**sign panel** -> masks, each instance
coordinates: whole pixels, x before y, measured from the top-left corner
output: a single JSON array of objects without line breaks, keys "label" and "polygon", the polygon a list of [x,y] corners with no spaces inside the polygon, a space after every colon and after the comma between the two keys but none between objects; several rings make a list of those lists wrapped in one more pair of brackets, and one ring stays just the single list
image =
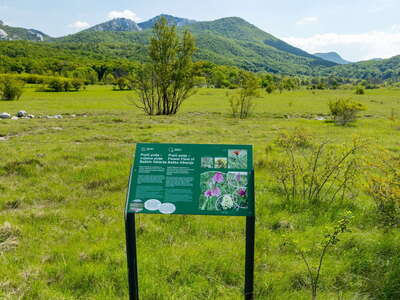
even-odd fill
[{"label": "sign panel", "polygon": [[165,214],[221,215],[230,216],[254,216],[254,190],[252,145],[207,145],[185,144],[137,144],[134,164],[131,175],[126,208],[126,213]]}]

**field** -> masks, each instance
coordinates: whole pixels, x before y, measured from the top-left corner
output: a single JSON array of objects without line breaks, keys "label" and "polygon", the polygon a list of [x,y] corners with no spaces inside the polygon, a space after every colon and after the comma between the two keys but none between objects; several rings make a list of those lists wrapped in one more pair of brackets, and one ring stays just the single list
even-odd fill
[{"label": "field", "polygon": [[[108,86],[89,86],[86,91],[65,93],[42,93],[29,86],[19,101],[0,101],[0,112],[15,113],[22,109],[36,116],[63,115],[63,119],[43,118],[12,120],[0,120],[0,299],[127,299],[127,277],[123,212],[128,178],[136,142],[253,144],[255,148],[256,176],[256,209],[257,213],[255,275],[256,299],[311,299],[306,267],[301,258],[286,242],[288,236],[311,248],[323,238],[325,227],[334,224],[343,212],[351,209],[355,217],[351,225],[352,232],[343,234],[341,242],[329,251],[322,269],[319,299],[400,299],[400,235],[398,231],[385,231],[377,225],[374,201],[364,192],[368,178],[360,174],[358,194],[334,209],[316,210],[290,210],[281,205],[282,198],[268,168],[262,163],[266,158],[266,147],[271,146],[279,133],[301,127],[319,140],[328,139],[337,144],[348,143],[356,136],[368,139],[368,150],[362,155],[369,160],[379,159],[382,148],[398,154],[400,149],[400,115],[400,90],[388,89],[368,90],[365,95],[357,96],[350,90],[324,91],[300,91],[266,94],[256,100],[256,112],[247,120],[232,120],[226,90],[202,89],[185,103],[178,115],[167,117],[147,117],[130,102],[131,91],[114,91]],[[148,300],[165,299],[241,299],[244,280],[244,218],[185,216],[155,216],[141,215],[138,219],[138,252],[141,297]],[[350,97],[368,106],[353,126],[343,127],[317,118],[327,116],[329,101],[341,97]],[[283,222],[288,225],[286,229],[276,225]],[[309,256],[317,260],[318,255],[314,253]]]}]

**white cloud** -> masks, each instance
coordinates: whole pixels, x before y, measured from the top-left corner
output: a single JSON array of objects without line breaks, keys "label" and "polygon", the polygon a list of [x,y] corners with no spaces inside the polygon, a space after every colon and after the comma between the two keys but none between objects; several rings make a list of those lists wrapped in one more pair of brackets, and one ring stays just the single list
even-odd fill
[{"label": "white cloud", "polygon": [[113,11],[109,12],[108,17],[109,19],[122,18],[130,19],[131,20],[137,22],[141,20],[133,11],[129,10],[125,10],[121,11]]},{"label": "white cloud", "polygon": [[353,61],[365,60],[375,58],[388,58],[393,56],[400,55],[400,26],[394,25],[391,30],[385,31],[373,31],[357,34],[342,34],[332,33],[318,34],[307,38],[290,37],[284,38],[285,41],[295,46],[303,49],[311,53],[335,51],[342,55],[346,58]]},{"label": "white cloud", "polygon": [[319,18],[314,16],[309,16],[311,17],[306,17],[299,20],[296,24],[299,25],[305,25],[317,23],[319,20]]},{"label": "white cloud", "polygon": [[89,23],[88,23],[84,21],[77,21],[69,25],[69,27],[79,30],[86,28],[90,26]]}]

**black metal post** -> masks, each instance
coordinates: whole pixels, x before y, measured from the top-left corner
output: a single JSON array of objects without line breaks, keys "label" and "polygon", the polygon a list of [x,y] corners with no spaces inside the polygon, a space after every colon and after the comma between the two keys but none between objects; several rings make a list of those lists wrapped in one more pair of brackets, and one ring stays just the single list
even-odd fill
[{"label": "black metal post", "polygon": [[246,246],[245,269],[245,295],[244,300],[254,300],[254,258],[255,236],[255,216],[251,216],[246,218]]},{"label": "black metal post", "polygon": [[136,241],[135,218],[135,213],[127,213],[125,221],[126,237],[127,257],[128,269],[129,291],[129,300],[139,300],[138,282],[137,261]]}]

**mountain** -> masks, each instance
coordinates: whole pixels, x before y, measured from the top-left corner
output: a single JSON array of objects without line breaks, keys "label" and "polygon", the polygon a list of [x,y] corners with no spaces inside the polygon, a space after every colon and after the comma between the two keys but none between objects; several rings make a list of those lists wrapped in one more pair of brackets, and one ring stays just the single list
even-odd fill
[{"label": "mountain", "polygon": [[39,41],[46,41],[52,38],[45,34],[44,33],[34,29],[28,29],[16,27],[12,27],[7,25],[2,21],[0,21],[0,40],[18,40]]},{"label": "mountain", "polygon": [[140,28],[144,30],[149,29],[151,29],[158,20],[162,17],[166,18],[169,25],[174,25],[178,27],[183,26],[185,26],[191,24],[198,22],[197,21],[184,18],[181,18],[169,15],[163,14],[160,15],[155,17],[147,21],[138,24]]},{"label": "mountain", "polygon": [[337,53],[335,52],[330,52],[326,53],[315,53],[314,56],[316,56],[325,60],[329,61],[342,65],[351,63],[351,62],[344,59]]},{"label": "mountain", "polygon": [[141,28],[133,21],[129,19],[123,18],[117,18],[109,21],[105,22],[84,30],[84,32],[98,32],[96,31],[105,32],[137,32],[141,31]]},{"label": "mountain", "polygon": [[[296,48],[269,34],[240,18],[234,17],[204,22],[196,22],[179,26],[178,31],[188,30],[192,32],[196,40],[198,50],[195,56],[195,60],[207,60],[217,64],[237,66],[252,71],[265,71],[286,74],[304,74],[311,75],[315,69],[329,67],[337,64],[314,56],[300,49]],[[114,53],[120,57],[140,60],[144,59],[145,48],[148,44],[153,32],[149,30],[130,32],[105,31],[105,26],[101,24],[102,31],[93,31],[93,28],[65,37],[53,40],[58,44],[85,43],[96,44],[108,53]],[[137,25],[141,26],[150,26],[159,16],[146,22]],[[170,21],[181,22],[186,19],[178,18],[170,16]],[[132,49],[136,49],[133,53]]]},{"label": "mountain", "polygon": [[375,81],[381,81],[390,79],[396,81],[400,81],[400,55],[388,59],[372,60],[365,61],[344,65],[339,65],[332,68],[327,69],[323,70],[323,74],[327,75],[342,76],[340,77],[363,79]]}]

